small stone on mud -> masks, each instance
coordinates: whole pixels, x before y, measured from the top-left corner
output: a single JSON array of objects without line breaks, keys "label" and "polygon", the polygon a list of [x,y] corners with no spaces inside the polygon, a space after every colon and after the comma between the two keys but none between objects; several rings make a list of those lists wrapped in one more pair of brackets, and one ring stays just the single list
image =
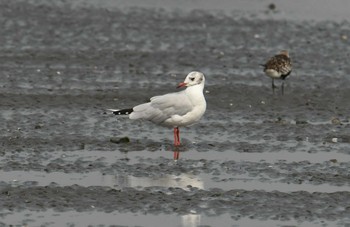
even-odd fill
[{"label": "small stone on mud", "polygon": [[297,141],[303,141],[303,138],[300,136],[296,136],[295,139]]},{"label": "small stone on mud", "polygon": [[287,121],[282,119],[282,117],[278,117],[276,121],[274,122],[276,123],[283,124],[287,124]]},{"label": "small stone on mud", "polygon": [[270,3],[268,6],[268,9],[271,10],[276,10],[276,5],[274,3]]},{"label": "small stone on mud", "polygon": [[333,138],[330,140],[334,143],[337,143],[338,142],[338,138]]},{"label": "small stone on mud", "polygon": [[330,162],[335,163],[339,162],[336,160],[338,159],[331,159]]},{"label": "small stone on mud", "polygon": [[40,129],[45,125],[43,123],[39,123],[37,124],[36,124],[34,128],[36,129]]},{"label": "small stone on mud", "polygon": [[338,119],[340,118],[334,117],[331,119],[331,123],[337,125],[341,124],[341,121]]},{"label": "small stone on mud", "polygon": [[130,141],[131,140],[127,137],[118,138],[116,137],[112,137],[111,139],[110,137],[110,142],[118,144],[123,143],[129,143]]},{"label": "small stone on mud", "polygon": [[307,124],[309,123],[305,120],[296,120],[296,124],[298,125],[299,124]]}]

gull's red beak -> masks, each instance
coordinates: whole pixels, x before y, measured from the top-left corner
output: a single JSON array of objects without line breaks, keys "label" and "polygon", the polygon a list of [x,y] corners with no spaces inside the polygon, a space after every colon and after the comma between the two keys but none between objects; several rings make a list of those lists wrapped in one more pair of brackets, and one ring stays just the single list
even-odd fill
[{"label": "gull's red beak", "polygon": [[187,86],[187,83],[182,82],[178,84],[177,88],[181,88],[182,87]]}]

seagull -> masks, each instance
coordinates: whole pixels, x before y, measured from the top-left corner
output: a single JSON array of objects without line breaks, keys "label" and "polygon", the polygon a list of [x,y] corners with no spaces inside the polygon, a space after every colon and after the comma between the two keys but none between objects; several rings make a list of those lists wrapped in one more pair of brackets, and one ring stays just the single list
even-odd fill
[{"label": "seagull", "polygon": [[203,92],[205,81],[204,73],[193,71],[188,74],[184,81],[178,84],[177,88],[186,87],[186,89],[181,91],[152,97],[149,102],[135,106],[136,107],[118,110],[112,109],[107,109],[117,115],[128,115],[131,120],[140,119],[147,120],[159,125],[174,128],[174,143],[175,147],[180,146],[180,135],[179,127],[192,125],[200,120],[206,110],[206,101]]},{"label": "seagull", "polygon": [[272,78],[272,87],[273,93],[274,95],[274,90],[276,87],[274,84],[274,79],[282,79],[282,83],[281,87],[282,95],[284,94],[284,81],[287,76],[291,73],[292,69],[291,58],[290,60],[289,54],[287,50],[281,50],[280,53],[270,58],[265,64],[260,65],[264,67],[264,71],[266,75]]}]

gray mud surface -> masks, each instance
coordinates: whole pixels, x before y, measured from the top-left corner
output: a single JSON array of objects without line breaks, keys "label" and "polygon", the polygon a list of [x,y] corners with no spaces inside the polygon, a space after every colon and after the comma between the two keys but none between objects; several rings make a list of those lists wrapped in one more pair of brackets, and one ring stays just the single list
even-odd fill
[{"label": "gray mud surface", "polygon": [[[86,5],[74,6],[64,2],[16,1],[5,0],[0,2],[0,119],[0,226],[15,225],[40,226],[162,226],[170,215],[176,217],[195,216],[195,221],[183,218],[181,223],[168,222],[167,226],[350,226],[350,93],[349,84],[350,22],[325,22],[260,19],[257,15],[231,14],[202,10],[189,11],[142,8],[106,8]],[[184,79],[188,72],[195,70],[204,71],[207,81],[205,89],[208,107],[204,117],[197,125],[181,129],[182,145],[178,162],[173,161],[172,130],[143,122],[114,117],[106,113],[104,109],[129,107],[146,101],[152,96],[175,91],[176,84]],[[285,84],[285,95],[272,95],[271,82],[258,66],[281,49],[289,49],[295,69]],[[146,221],[135,224],[134,220],[148,215],[156,215],[160,222]],[[87,223],[87,216],[100,215],[105,214],[109,218]],[[67,212],[76,212],[77,219],[63,218]],[[124,137],[129,137],[130,143],[114,143]],[[124,214],[131,214],[125,221]]]}]

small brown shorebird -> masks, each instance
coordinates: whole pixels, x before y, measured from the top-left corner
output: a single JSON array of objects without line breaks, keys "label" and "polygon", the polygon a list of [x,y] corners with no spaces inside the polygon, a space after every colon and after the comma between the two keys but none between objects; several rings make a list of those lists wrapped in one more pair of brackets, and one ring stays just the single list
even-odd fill
[{"label": "small brown shorebird", "polygon": [[284,81],[287,76],[291,73],[292,69],[291,58],[290,60],[289,54],[287,50],[282,50],[280,53],[272,57],[264,64],[263,65],[265,74],[271,78],[272,78],[272,86],[273,94],[275,93],[274,90],[276,87],[274,83],[274,79],[281,79],[282,83],[281,87],[282,95],[284,94]]}]

